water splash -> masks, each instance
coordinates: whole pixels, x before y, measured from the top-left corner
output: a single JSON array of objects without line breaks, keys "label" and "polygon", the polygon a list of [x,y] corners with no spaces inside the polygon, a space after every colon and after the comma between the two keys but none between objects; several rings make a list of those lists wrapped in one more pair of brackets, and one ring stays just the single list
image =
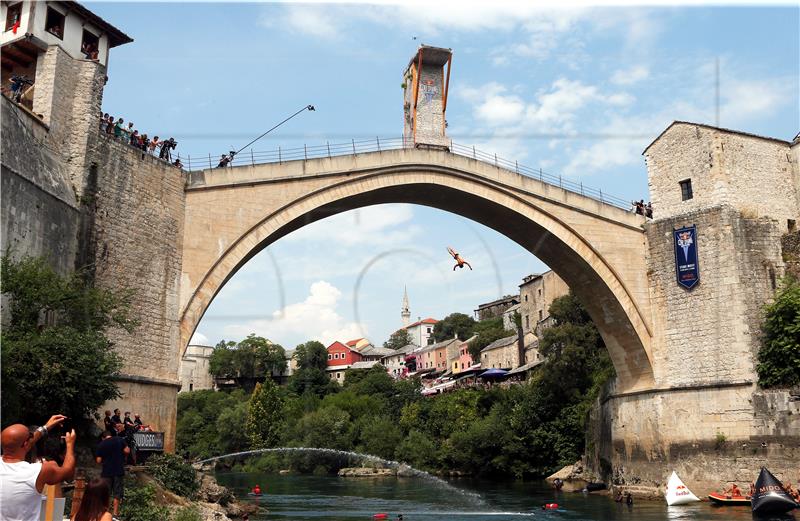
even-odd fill
[{"label": "water splash", "polygon": [[441,479],[426,472],[416,469],[405,463],[389,460],[372,455],[341,450],[325,448],[293,447],[281,447],[277,448],[258,449],[226,454],[198,461],[195,465],[202,465],[226,458],[245,456],[263,453],[315,453],[355,459],[375,463],[379,463],[384,466],[398,471],[401,477],[413,477],[427,480],[442,488],[450,490],[470,499],[476,503],[482,505],[486,503],[479,494],[458,488]]}]

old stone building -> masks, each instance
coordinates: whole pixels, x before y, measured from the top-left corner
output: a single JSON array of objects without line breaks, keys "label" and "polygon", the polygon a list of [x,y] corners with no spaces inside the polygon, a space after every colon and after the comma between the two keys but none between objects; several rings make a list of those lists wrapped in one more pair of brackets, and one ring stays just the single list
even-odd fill
[{"label": "old stone building", "polygon": [[181,392],[210,389],[214,389],[214,380],[209,371],[209,360],[213,351],[213,346],[196,345],[190,344],[181,358],[180,369]]},{"label": "old stone building", "polygon": [[519,295],[507,295],[490,302],[479,304],[478,308],[473,311],[477,320],[483,320],[496,317],[501,317],[506,311],[520,303]]},{"label": "old stone building", "polygon": [[[521,316],[523,329],[526,343],[534,342],[536,337],[540,337],[542,329],[550,325],[550,320],[549,310],[550,306],[555,299],[568,293],[570,289],[566,284],[553,270],[540,274],[533,274],[525,277],[520,285],[519,306],[518,310]],[[510,317],[503,316],[508,329],[513,329],[513,324]]]},{"label": "old stone building", "polygon": [[535,339],[531,342],[525,344],[524,353],[524,359],[520,362],[518,342],[518,336],[516,334],[496,340],[482,349],[480,355],[481,369],[489,369],[496,368],[510,370],[541,359],[538,349],[538,341]]},{"label": "old stone building", "polygon": [[[111,48],[132,41],[127,35],[78,4],[61,2],[23,2],[17,4],[1,3],[0,16],[7,20],[10,9],[20,8],[20,28],[2,34],[3,81],[7,74],[27,74],[35,83],[19,105],[2,97],[2,249],[11,248],[14,256],[46,256],[61,273],[88,267],[97,285],[119,290],[126,287],[134,292],[132,312],[142,325],[132,334],[112,329],[110,336],[124,363],[117,382],[123,397],[105,407],[140,411],[156,429],[165,431],[166,449],[173,449],[179,364],[178,293],[181,269],[184,203],[183,180],[181,170],[99,132],[98,121]],[[82,53],[88,40],[98,44],[99,55]]]}]

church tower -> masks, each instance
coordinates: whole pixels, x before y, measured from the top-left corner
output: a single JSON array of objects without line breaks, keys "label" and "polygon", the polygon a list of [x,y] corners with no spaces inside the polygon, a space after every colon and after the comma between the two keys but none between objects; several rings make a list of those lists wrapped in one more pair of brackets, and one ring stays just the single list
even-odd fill
[{"label": "church tower", "polygon": [[402,303],[401,316],[403,327],[409,326],[410,321],[410,315],[411,317],[409,306],[407,291],[406,287],[404,285],[404,294]]}]

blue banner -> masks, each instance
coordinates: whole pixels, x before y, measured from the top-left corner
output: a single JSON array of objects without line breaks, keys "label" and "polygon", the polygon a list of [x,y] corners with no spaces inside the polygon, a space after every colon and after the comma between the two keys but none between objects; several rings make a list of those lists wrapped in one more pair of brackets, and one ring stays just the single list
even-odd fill
[{"label": "blue banner", "polygon": [[692,289],[699,281],[699,270],[697,250],[697,239],[696,226],[692,226],[673,230],[676,270],[676,275],[678,284],[688,289]]}]

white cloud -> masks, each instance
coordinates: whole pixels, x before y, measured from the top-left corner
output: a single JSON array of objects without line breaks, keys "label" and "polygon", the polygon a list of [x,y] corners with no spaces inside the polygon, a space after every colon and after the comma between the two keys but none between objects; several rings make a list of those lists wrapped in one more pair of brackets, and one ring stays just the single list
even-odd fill
[{"label": "white cloud", "polygon": [[[341,33],[341,28],[336,25],[334,21],[340,19],[340,16],[334,16],[333,10],[340,10],[336,7],[313,4],[289,4],[284,6],[284,10],[279,17],[273,18],[269,17],[267,13],[263,14],[260,20],[260,24],[271,29],[278,28],[284,28],[314,37],[329,40],[338,38]],[[270,15],[275,11],[269,11]]]},{"label": "white cloud", "polygon": [[204,346],[210,345],[210,340],[203,334],[196,330],[191,338],[189,344],[192,345],[206,345]]},{"label": "white cloud", "polygon": [[224,329],[225,334],[237,338],[243,338],[249,334],[254,333],[289,347],[308,340],[319,340],[327,345],[334,340],[345,340],[366,336],[367,332],[365,325],[345,320],[337,311],[342,295],[340,290],[323,279],[310,285],[309,294],[303,301],[291,304],[280,310],[274,311],[271,317],[253,320],[245,323],[228,325]]},{"label": "white cloud", "polygon": [[611,82],[617,85],[622,85],[626,86],[635,84],[648,78],[649,76],[649,69],[643,65],[635,65],[627,69],[621,69],[614,72],[610,79]]}]

